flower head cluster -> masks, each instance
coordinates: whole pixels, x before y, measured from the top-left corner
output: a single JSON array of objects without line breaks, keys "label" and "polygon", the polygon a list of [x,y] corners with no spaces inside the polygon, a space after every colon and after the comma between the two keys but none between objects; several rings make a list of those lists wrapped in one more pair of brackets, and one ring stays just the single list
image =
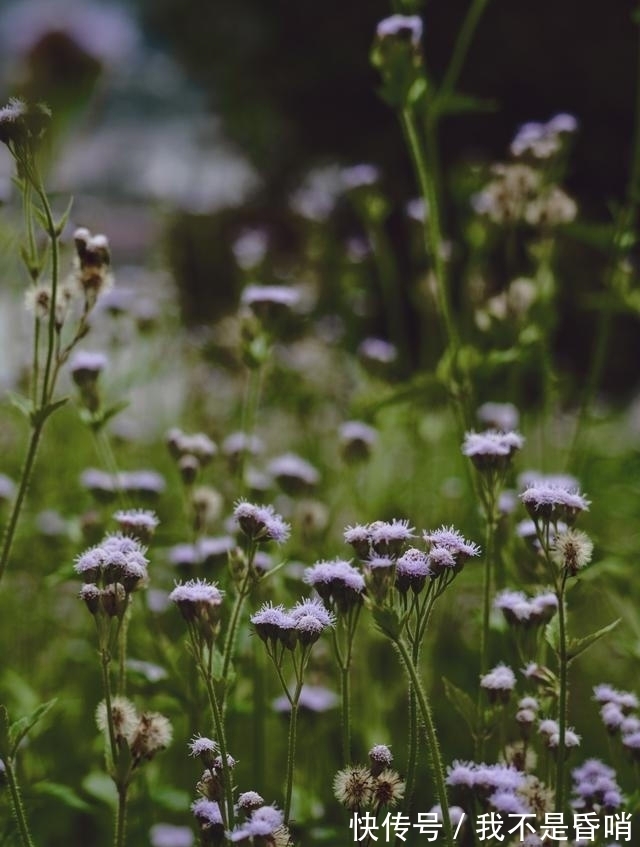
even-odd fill
[{"label": "flower head cluster", "polygon": [[241,296],[241,305],[249,309],[266,329],[274,329],[282,319],[299,308],[302,300],[300,291],[294,287],[278,285],[261,285],[251,284],[244,289]]},{"label": "flower head cluster", "polygon": [[561,150],[563,138],[576,132],[579,124],[574,116],[564,113],[560,113],[551,118],[547,123],[529,122],[522,125],[518,130],[510,146],[511,154],[517,157],[529,156],[535,159],[548,159]]},{"label": "flower head cluster", "polygon": [[[411,589],[415,594],[419,594],[425,586],[427,578],[433,574],[430,568],[429,558],[426,553],[416,548],[409,548],[396,560],[395,583],[396,587],[402,594],[406,594]],[[437,548],[443,550],[446,548]]]},{"label": "flower head cluster", "polygon": [[637,695],[632,692],[618,690],[607,684],[602,684],[594,687],[594,699],[601,704],[600,714],[606,728],[611,735],[620,735],[622,744],[631,754],[634,759],[640,759],[640,716],[634,713],[640,706]]},{"label": "flower head cluster", "polygon": [[357,352],[358,358],[362,365],[371,375],[379,377],[386,377],[398,358],[398,350],[393,344],[383,339],[372,337],[368,337],[363,340],[358,347]]},{"label": "flower head cluster", "polygon": [[267,473],[275,480],[285,493],[294,496],[312,491],[318,484],[320,480],[320,475],[318,471],[312,464],[295,454],[289,452],[276,457],[267,464]]},{"label": "flower head cluster", "polygon": [[[126,743],[131,754],[133,768],[137,767],[145,761],[151,760],[158,752],[166,748],[172,742],[172,725],[166,717],[156,712],[146,712],[138,713],[133,703],[125,697],[115,696],[111,702],[111,723],[117,744]],[[96,721],[99,729],[107,735],[109,726],[106,702],[102,701],[96,711]]]},{"label": "flower head cluster", "polygon": [[422,21],[419,16],[407,16],[399,14],[394,14],[380,21],[377,26],[376,33],[379,39],[405,39],[411,43],[415,48],[419,47],[421,42],[423,29]]},{"label": "flower head cluster", "polygon": [[173,428],[166,434],[166,442],[170,453],[176,462],[184,482],[189,485],[194,482],[200,470],[211,462],[217,451],[217,446],[206,434],[202,433],[187,434],[178,428]]},{"label": "flower head cluster", "polygon": [[488,803],[495,811],[505,814],[527,814],[531,812],[524,795],[526,784],[526,775],[512,765],[479,763],[456,760],[447,770],[446,782],[455,792],[463,796],[471,794],[483,804]]},{"label": "flower head cluster", "polygon": [[389,748],[384,745],[376,745],[369,753],[370,766],[352,765],[336,773],[333,785],[335,798],[350,811],[361,811],[368,808],[393,807],[404,797],[405,784],[398,773],[388,765],[392,760]]},{"label": "flower head cluster", "polygon": [[135,537],[140,543],[148,543],[154,534],[159,522],[158,517],[154,511],[142,509],[118,510],[113,516],[119,526],[120,531],[125,535]]},{"label": "flower head cluster", "polygon": [[515,431],[503,432],[495,430],[487,430],[483,432],[467,432],[462,447],[462,453],[471,459],[474,464],[480,471],[503,470],[508,467],[514,454],[521,449],[524,443],[523,437]]},{"label": "flower head cluster", "polygon": [[507,703],[516,684],[516,680],[514,672],[502,662],[489,672],[481,677],[480,684],[483,689],[487,692],[490,702],[495,703]]},{"label": "flower head cluster", "polygon": [[481,405],[476,412],[478,420],[486,426],[504,433],[515,430],[519,423],[520,416],[517,408],[512,403],[501,403],[489,401]]},{"label": "flower head cluster", "polygon": [[149,832],[150,842],[151,847],[193,847],[194,841],[194,836],[192,831],[189,827],[179,826],[163,823],[153,824]]},{"label": "flower head cluster", "polygon": [[375,521],[369,524],[347,527],[344,533],[344,540],[352,546],[358,557],[364,560],[377,556],[396,558],[401,554],[407,542],[414,537],[414,529],[407,520],[395,519],[391,521]]},{"label": "flower head cluster", "polygon": [[243,533],[252,541],[259,543],[273,541],[283,544],[289,538],[290,526],[274,510],[270,505],[264,506],[256,505],[240,499],[235,505],[234,512],[234,517]]},{"label": "flower head cluster", "polygon": [[616,781],[616,771],[597,759],[588,759],[581,765],[572,770],[573,787],[572,792],[574,796],[571,803],[575,810],[587,812],[612,812],[620,808],[623,802],[622,792]]},{"label": "flower head cluster", "polygon": [[100,397],[98,389],[98,378],[107,365],[107,357],[100,352],[84,351],[80,350],[73,354],[69,362],[69,369],[74,383],[78,386],[82,403],[92,414],[98,410],[100,403]]},{"label": "flower head cluster", "polygon": [[[443,571],[443,567],[450,567],[456,572],[461,571],[467,559],[479,556],[481,551],[478,545],[465,539],[460,532],[452,526],[442,526],[436,530],[423,532],[423,538],[429,548],[429,562],[432,575],[437,576]],[[447,564],[450,556],[453,561],[451,565]]]},{"label": "flower head cluster", "polygon": [[81,476],[81,485],[89,491],[100,502],[112,502],[117,496],[118,492],[124,492],[133,496],[150,499],[155,498],[165,490],[165,479],[158,473],[151,470],[124,471],[117,474],[111,474],[101,470],[89,468],[84,471]]},{"label": "flower head cluster", "polygon": [[339,433],[340,446],[342,455],[345,460],[349,462],[356,462],[368,459],[374,446],[377,442],[378,436],[377,430],[365,423],[360,421],[347,421],[340,426]]},{"label": "flower head cluster", "polygon": [[579,491],[557,483],[540,480],[532,483],[520,494],[520,498],[534,521],[541,520],[545,523],[557,524],[558,521],[564,521],[571,526],[579,514],[584,511],[588,510],[590,503]]},{"label": "flower head cluster", "polygon": [[109,243],[107,237],[102,234],[93,234],[85,227],[76,228],[73,236],[76,253],[74,260],[73,282],[84,297],[86,311],[91,310],[100,296],[109,290],[113,284],[110,268],[111,261]]},{"label": "flower head cluster", "polygon": [[144,586],[147,580],[147,565],[146,550],[136,539],[120,534],[107,535],[100,544],[87,550],[76,559],[74,569],[84,582],[80,595],[93,615],[105,613],[110,617],[121,617],[127,607],[130,593]]},{"label": "flower head cluster", "polygon": [[[545,740],[546,746],[551,750],[557,750],[560,743],[560,727],[558,722],[552,719],[541,719],[538,725],[538,732]],[[566,727],[564,741],[565,752],[580,745],[581,738],[572,727]]]},{"label": "flower head cluster", "polygon": [[339,613],[345,613],[362,602],[365,583],[363,575],[347,561],[337,559],[333,561],[322,561],[305,570],[304,581],[315,589],[326,607],[333,608]]},{"label": "flower head cluster", "polygon": [[[239,808],[246,813],[246,820],[229,833],[228,837],[230,842],[234,843],[238,842],[255,845],[269,845],[273,847],[290,847],[291,843],[289,831],[284,822],[284,815],[282,811],[271,805],[265,805],[259,795],[255,792],[246,792],[239,797],[246,799],[241,805],[239,800]],[[257,799],[262,801],[258,806],[254,805]]]},{"label": "flower head cluster", "polygon": [[211,644],[219,630],[221,609],[223,598],[223,593],[216,584],[199,579],[194,579],[181,584],[177,584],[168,598],[177,605],[183,617],[189,625],[195,627],[200,637],[204,638],[206,643]]},{"label": "flower head cluster", "polygon": [[8,104],[0,109],[0,142],[5,144],[16,161],[19,177],[25,177],[33,183],[37,180],[37,173],[34,160],[37,149],[51,121],[51,111],[44,103],[28,104],[17,98],[11,98]]},{"label": "flower head cluster", "polygon": [[266,602],[250,619],[259,637],[273,650],[278,643],[293,651],[298,643],[304,647],[314,644],[327,628],[332,628],[335,624],[335,618],[320,601],[311,599],[299,601],[291,610],[287,610],[281,605],[275,606]]},{"label": "flower head cluster", "polygon": [[528,627],[541,625],[548,622],[556,613],[558,609],[558,599],[553,591],[542,591],[532,597],[528,597],[521,591],[506,589],[497,595],[494,601],[494,607],[502,612],[506,620],[510,625]]}]

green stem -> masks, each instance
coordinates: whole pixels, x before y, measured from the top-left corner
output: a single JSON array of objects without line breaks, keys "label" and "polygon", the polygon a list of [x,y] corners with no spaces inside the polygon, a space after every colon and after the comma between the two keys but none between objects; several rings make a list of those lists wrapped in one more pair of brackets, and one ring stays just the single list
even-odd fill
[{"label": "green stem", "polygon": [[204,679],[210,705],[222,763],[225,802],[221,809],[225,825],[228,829],[232,829],[234,822],[234,809],[232,783],[230,770],[227,758],[227,751],[226,740],[222,718],[222,714],[220,709],[211,676],[207,671],[203,658],[195,643],[196,654],[199,658],[200,669]]},{"label": "green stem", "polygon": [[286,789],[284,809],[284,824],[288,825],[290,817],[293,782],[293,775],[294,769],[297,727],[298,705],[300,694],[302,687],[302,674],[300,674],[292,700],[289,725],[287,756],[287,768]]},{"label": "green stem", "polygon": [[42,386],[41,404],[44,408],[50,401],[54,386],[49,384],[55,346],[56,325],[55,314],[59,272],[59,252],[58,239],[51,209],[45,190],[42,186],[38,185],[36,190],[40,199],[47,224],[46,230],[51,244],[51,300],[49,316],[48,339],[48,346]]},{"label": "green stem", "polygon": [[408,674],[416,695],[417,704],[419,709],[432,768],[436,793],[441,807],[444,833],[447,847],[454,847],[453,832],[451,824],[442,758],[429,704],[417,671],[407,647],[401,638],[394,641]]},{"label": "green stem", "polygon": [[111,756],[114,769],[116,768],[118,759],[118,754],[113,721],[111,687],[109,676],[109,670],[110,656],[107,649],[101,648],[101,665],[102,679],[105,698],[105,703],[108,733]]},{"label": "green stem", "polygon": [[242,608],[248,594],[248,587],[251,574],[252,560],[254,556],[250,556],[250,560],[247,565],[247,571],[234,602],[232,613],[224,644],[224,654],[221,678],[223,689],[221,706],[223,713],[226,705],[228,677],[235,649],[237,630]]},{"label": "green stem", "polygon": [[348,666],[341,667],[341,699],[342,711],[341,715],[342,719],[342,739],[343,757],[345,765],[349,765],[351,758],[351,743],[350,720],[350,671]]},{"label": "green stem", "polygon": [[[485,556],[483,572],[483,611],[480,644],[480,676],[486,674],[488,670],[489,658],[489,629],[491,606],[492,562],[496,524],[494,512],[494,506],[495,498],[491,498],[488,506],[486,518],[487,522],[486,531]],[[482,696],[483,692],[479,686],[477,706],[477,732],[476,741],[478,761],[482,761],[484,756],[485,730],[485,713]]]},{"label": "green stem", "polygon": [[29,830],[19,785],[14,769],[14,764],[12,758],[7,758],[4,763],[5,765],[5,774],[9,789],[13,813],[19,830],[21,840],[23,847],[35,847]]},{"label": "green stem", "polygon": [[127,815],[128,786],[118,787],[118,804],[116,814],[116,821],[114,847],[124,847],[125,843]]},{"label": "green stem", "polygon": [[557,752],[556,775],[556,810],[563,813],[565,802],[565,770],[566,746],[565,742],[567,719],[568,685],[567,674],[568,666],[566,625],[564,599],[566,580],[566,573],[564,573],[561,580],[560,588],[558,592],[559,638],[559,712],[558,716],[559,730],[559,740]]},{"label": "green stem", "polygon": [[129,601],[121,622],[118,633],[118,658],[119,662],[118,671],[118,686],[117,691],[119,695],[124,696],[126,692],[126,657],[127,651],[128,631],[131,614],[131,600],[129,597]]},{"label": "green stem", "polygon": [[488,4],[488,0],[473,0],[461,27],[459,31],[450,62],[441,85],[438,96],[445,96],[454,92],[456,87],[480,20],[485,9]]},{"label": "green stem", "polygon": [[44,423],[39,423],[34,426],[32,430],[28,449],[21,475],[19,489],[13,507],[10,518],[4,533],[2,548],[0,555],[0,582],[7,567],[19,518],[30,480]]}]

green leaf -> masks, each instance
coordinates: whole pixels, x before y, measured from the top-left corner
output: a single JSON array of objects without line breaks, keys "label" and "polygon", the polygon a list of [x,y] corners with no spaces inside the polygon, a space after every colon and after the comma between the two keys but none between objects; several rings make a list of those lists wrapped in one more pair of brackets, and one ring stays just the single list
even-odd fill
[{"label": "green leaf", "polygon": [[47,781],[32,785],[30,790],[37,794],[51,797],[58,801],[63,805],[71,809],[83,812],[88,812],[91,808],[89,804],[79,796],[75,790],[69,786],[63,784]]},{"label": "green leaf", "polygon": [[49,224],[46,216],[43,210],[38,206],[33,205],[33,210],[36,218],[45,232],[50,236]]},{"label": "green leaf", "polygon": [[10,728],[10,740],[11,746],[9,756],[13,757],[20,743],[35,726],[51,709],[57,701],[57,697],[40,705],[30,714],[19,719],[12,724]]},{"label": "green leaf", "polygon": [[68,402],[69,397],[65,397],[50,403],[43,407],[31,412],[31,422],[34,427],[42,426],[48,417]]},{"label": "green leaf", "polygon": [[557,615],[545,626],[545,640],[557,655],[559,655],[560,638],[559,629],[559,616]]},{"label": "green leaf", "polygon": [[8,711],[4,705],[0,705],[0,756],[4,761],[10,757],[10,725]]},{"label": "green leaf", "polygon": [[27,397],[10,391],[7,396],[11,405],[23,414],[26,418],[30,420],[32,415],[33,409],[32,403]]},{"label": "green leaf", "polygon": [[476,708],[474,702],[468,694],[456,686],[447,678],[443,678],[443,682],[446,696],[449,701],[466,723],[473,737],[475,737],[476,725]]},{"label": "green leaf", "polygon": [[396,611],[389,607],[375,607],[372,612],[373,617],[376,627],[386,636],[394,641],[398,639],[402,628],[402,621]]},{"label": "green leaf", "polygon": [[88,794],[111,808],[115,808],[117,804],[117,791],[111,778],[105,772],[94,771],[85,778],[82,783],[83,790]]},{"label": "green leaf", "polygon": [[58,221],[55,228],[56,230],[56,234],[59,238],[67,224],[68,220],[73,204],[74,200],[73,196],[71,196],[68,203],[66,208],[61,217]]},{"label": "green leaf", "polygon": [[575,658],[616,628],[621,621],[621,617],[586,636],[576,639],[569,639],[567,646],[567,653],[569,662],[573,661]]},{"label": "green leaf", "polygon": [[474,113],[489,113],[499,111],[500,105],[497,100],[476,97],[459,93],[452,94],[447,94],[436,99],[433,105],[433,111],[440,115],[450,115]]}]

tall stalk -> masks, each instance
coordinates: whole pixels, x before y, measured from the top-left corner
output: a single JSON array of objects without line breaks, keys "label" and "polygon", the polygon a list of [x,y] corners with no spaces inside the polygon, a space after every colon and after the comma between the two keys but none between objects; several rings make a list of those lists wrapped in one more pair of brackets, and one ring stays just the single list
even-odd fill
[{"label": "tall stalk", "polygon": [[10,757],[5,760],[5,773],[10,795],[12,808],[20,836],[22,847],[34,847],[34,843],[31,836],[28,825],[18,781],[14,768],[14,762]]}]

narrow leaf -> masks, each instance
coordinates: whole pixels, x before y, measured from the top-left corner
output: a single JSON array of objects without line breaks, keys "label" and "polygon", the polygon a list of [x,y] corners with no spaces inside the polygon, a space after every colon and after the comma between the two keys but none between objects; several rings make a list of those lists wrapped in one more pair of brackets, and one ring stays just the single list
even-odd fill
[{"label": "narrow leaf", "polygon": [[443,682],[446,696],[449,701],[466,723],[472,735],[475,736],[476,713],[475,705],[469,695],[461,689],[454,685],[450,680],[443,678]]},{"label": "narrow leaf", "polygon": [[590,634],[581,638],[569,640],[567,647],[568,660],[571,661],[616,628],[621,621],[620,617],[609,624]]},{"label": "narrow leaf", "polygon": [[4,705],[0,705],[0,757],[4,760],[9,758],[10,750],[10,727],[9,716],[6,708]]},{"label": "narrow leaf", "polygon": [[29,715],[23,717],[14,722],[10,728],[10,757],[13,757],[20,743],[42,718],[47,714],[57,701],[57,697],[39,706]]}]

